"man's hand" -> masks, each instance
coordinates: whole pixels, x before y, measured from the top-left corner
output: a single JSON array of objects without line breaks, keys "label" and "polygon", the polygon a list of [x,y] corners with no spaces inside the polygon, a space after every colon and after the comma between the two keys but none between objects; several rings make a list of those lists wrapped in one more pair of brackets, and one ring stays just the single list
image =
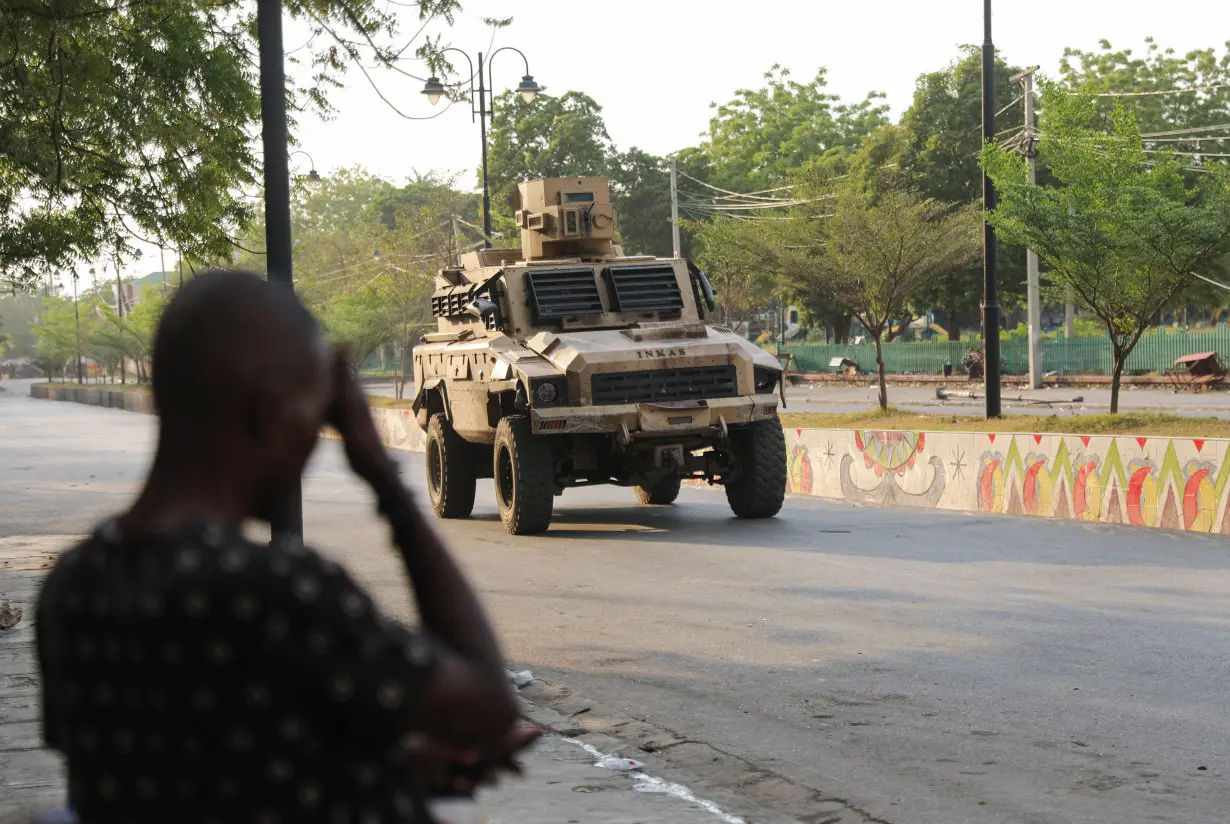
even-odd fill
[{"label": "man's hand", "polygon": [[332,399],[328,408],[326,421],[340,433],[350,466],[358,475],[378,490],[396,474],[392,463],[377,433],[366,396],[351,370],[346,352],[340,348],[334,352],[331,365]]},{"label": "man's hand", "polygon": [[521,766],[515,756],[533,744],[544,732],[540,727],[521,724],[513,728],[496,751],[484,753],[479,750],[454,746],[434,737],[419,733],[410,734],[402,742],[403,750],[422,778],[430,795],[438,797],[471,796],[479,786],[494,786],[502,773],[522,774]]}]

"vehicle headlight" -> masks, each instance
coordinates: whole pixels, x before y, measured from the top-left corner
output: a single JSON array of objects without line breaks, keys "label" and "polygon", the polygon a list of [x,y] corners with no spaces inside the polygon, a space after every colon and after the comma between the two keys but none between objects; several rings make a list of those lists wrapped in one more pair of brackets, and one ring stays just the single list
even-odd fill
[{"label": "vehicle headlight", "polygon": [[761,367],[754,367],[754,382],[755,392],[759,394],[766,394],[774,392],[777,386],[780,375],[777,371]]},{"label": "vehicle headlight", "polygon": [[542,404],[551,404],[558,398],[558,390],[556,386],[553,382],[545,382],[538,385],[535,391],[535,399]]}]

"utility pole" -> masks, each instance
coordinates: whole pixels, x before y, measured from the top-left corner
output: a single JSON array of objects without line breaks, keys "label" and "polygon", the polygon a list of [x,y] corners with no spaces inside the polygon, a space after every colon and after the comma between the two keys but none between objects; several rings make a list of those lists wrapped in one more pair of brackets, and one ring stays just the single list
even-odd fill
[{"label": "utility pole", "polygon": [[[267,271],[268,280],[293,290],[288,129],[287,124],[283,33],[283,0],[257,0],[257,31],[258,37],[265,200]],[[270,527],[275,538],[302,539],[303,526],[301,485],[297,483],[281,504],[281,510]]]},{"label": "utility pole", "polygon": [[[983,306],[985,397],[985,414],[987,418],[998,418],[1001,414],[1000,358],[999,329],[1000,325],[997,277],[996,235],[989,221],[984,221],[984,293]],[[991,0],[984,0],[984,41],[981,54],[983,145],[995,139],[995,104],[994,85],[995,51],[992,39],[992,23]],[[991,213],[996,207],[996,191],[990,177],[983,171],[983,192],[984,210]]]},{"label": "utility pole", "polygon": [[1065,306],[1065,340],[1071,340],[1075,338],[1075,308],[1074,304],[1069,302]]},{"label": "utility pole", "polygon": [[159,246],[160,264],[160,268],[162,284],[161,286],[162,294],[165,298],[167,286],[164,249],[160,244]]},{"label": "utility pole", "polygon": [[480,51],[478,58],[480,139],[482,143],[483,215],[484,248],[489,249],[493,247],[491,241],[493,230],[488,179],[488,159],[486,129],[486,118],[488,114],[485,103],[486,97],[483,56]]},{"label": "utility pole", "polygon": [[[115,260],[117,299],[117,315],[122,320],[124,316],[123,285],[122,284],[119,257],[117,253]],[[121,384],[126,384],[126,359],[121,351],[120,359],[121,379]]]},{"label": "utility pole", "polygon": [[[1031,249],[1027,249],[1027,286],[1029,365],[1030,387],[1039,390],[1043,384],[1043,368],[1041,342],[1040,287],[1038,255]],[[1028,165],[1028,178],[1031,185],[1036,184],[1037,153],[1036,148],[1036,123],[1034,89],[1034,73],[1040,68],[1035,66],[1013,76],[1011,82],[1024,81],[1025,140],[1024,150]]]},{"label": "utility pole", "polygon": [[81,348],[80,323],[77,287],[78,276],[74,270],[72,277],[73,285],[75,324],[76,350],[77,369],[78,385],[84,384],[84,377],[83,362]]},{"label": "utility pole", "polygon": [[450,256],[453,265],[460,266],[460,257],[462,253],[462,249],[459,231],[458,216],[454,212],[451,217],[451,223],[452,233],[450,243],[452,248]]},{"label": "utility pole", "polygon": [[677,155],[671,155],[670,183],[671,213],[673,251],[673,257],[677,259],[681,257],[681,248],[678,209],[677,166]]}]

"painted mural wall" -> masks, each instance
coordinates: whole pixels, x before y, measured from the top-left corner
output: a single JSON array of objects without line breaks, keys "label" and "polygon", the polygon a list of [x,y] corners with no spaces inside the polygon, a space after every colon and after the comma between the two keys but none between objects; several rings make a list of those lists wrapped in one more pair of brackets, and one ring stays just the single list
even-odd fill
[{"label": "painted mural wall", "polygon": [[787,430],[790,493],[836,498],[860,504],[900,506],[1073,519],[1230,535],[1230,462],[1227,458],[1230,441],[1147,437],[885,431],[803,430]]}]

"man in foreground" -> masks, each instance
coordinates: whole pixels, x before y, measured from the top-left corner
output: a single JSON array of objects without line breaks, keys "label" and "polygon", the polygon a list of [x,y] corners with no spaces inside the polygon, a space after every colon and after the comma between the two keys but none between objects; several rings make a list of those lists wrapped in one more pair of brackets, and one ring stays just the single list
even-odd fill
[{"label": "man in foreground", "polygon": [[[157,450],[144,488],[131,510],[101,525],[92,537],[61,557],[48,578],[38,604],[37,628],[46,744],[67,756],[70,802],[82,822],[259,822],[428,822],[425,799],[430,790],[466,791],[501,767],[512,768],[511,752],[531,738],[516,731],[517,712],[496,640],[471,588],[410,499],[374,430],[364,395],[341,358],[330,356],[312,317],[289,290],[242,273],[210,273],[190,282],[168,306],[156,337],[153,356],[154,398],[161,417]],[[324,423],[340,431],[350,465],[371,487],[406,564],[423,625],[412,633],[384,618],[345,572],[292,539],[259,546],[242,537],[247,519],[279,523]]]}]

